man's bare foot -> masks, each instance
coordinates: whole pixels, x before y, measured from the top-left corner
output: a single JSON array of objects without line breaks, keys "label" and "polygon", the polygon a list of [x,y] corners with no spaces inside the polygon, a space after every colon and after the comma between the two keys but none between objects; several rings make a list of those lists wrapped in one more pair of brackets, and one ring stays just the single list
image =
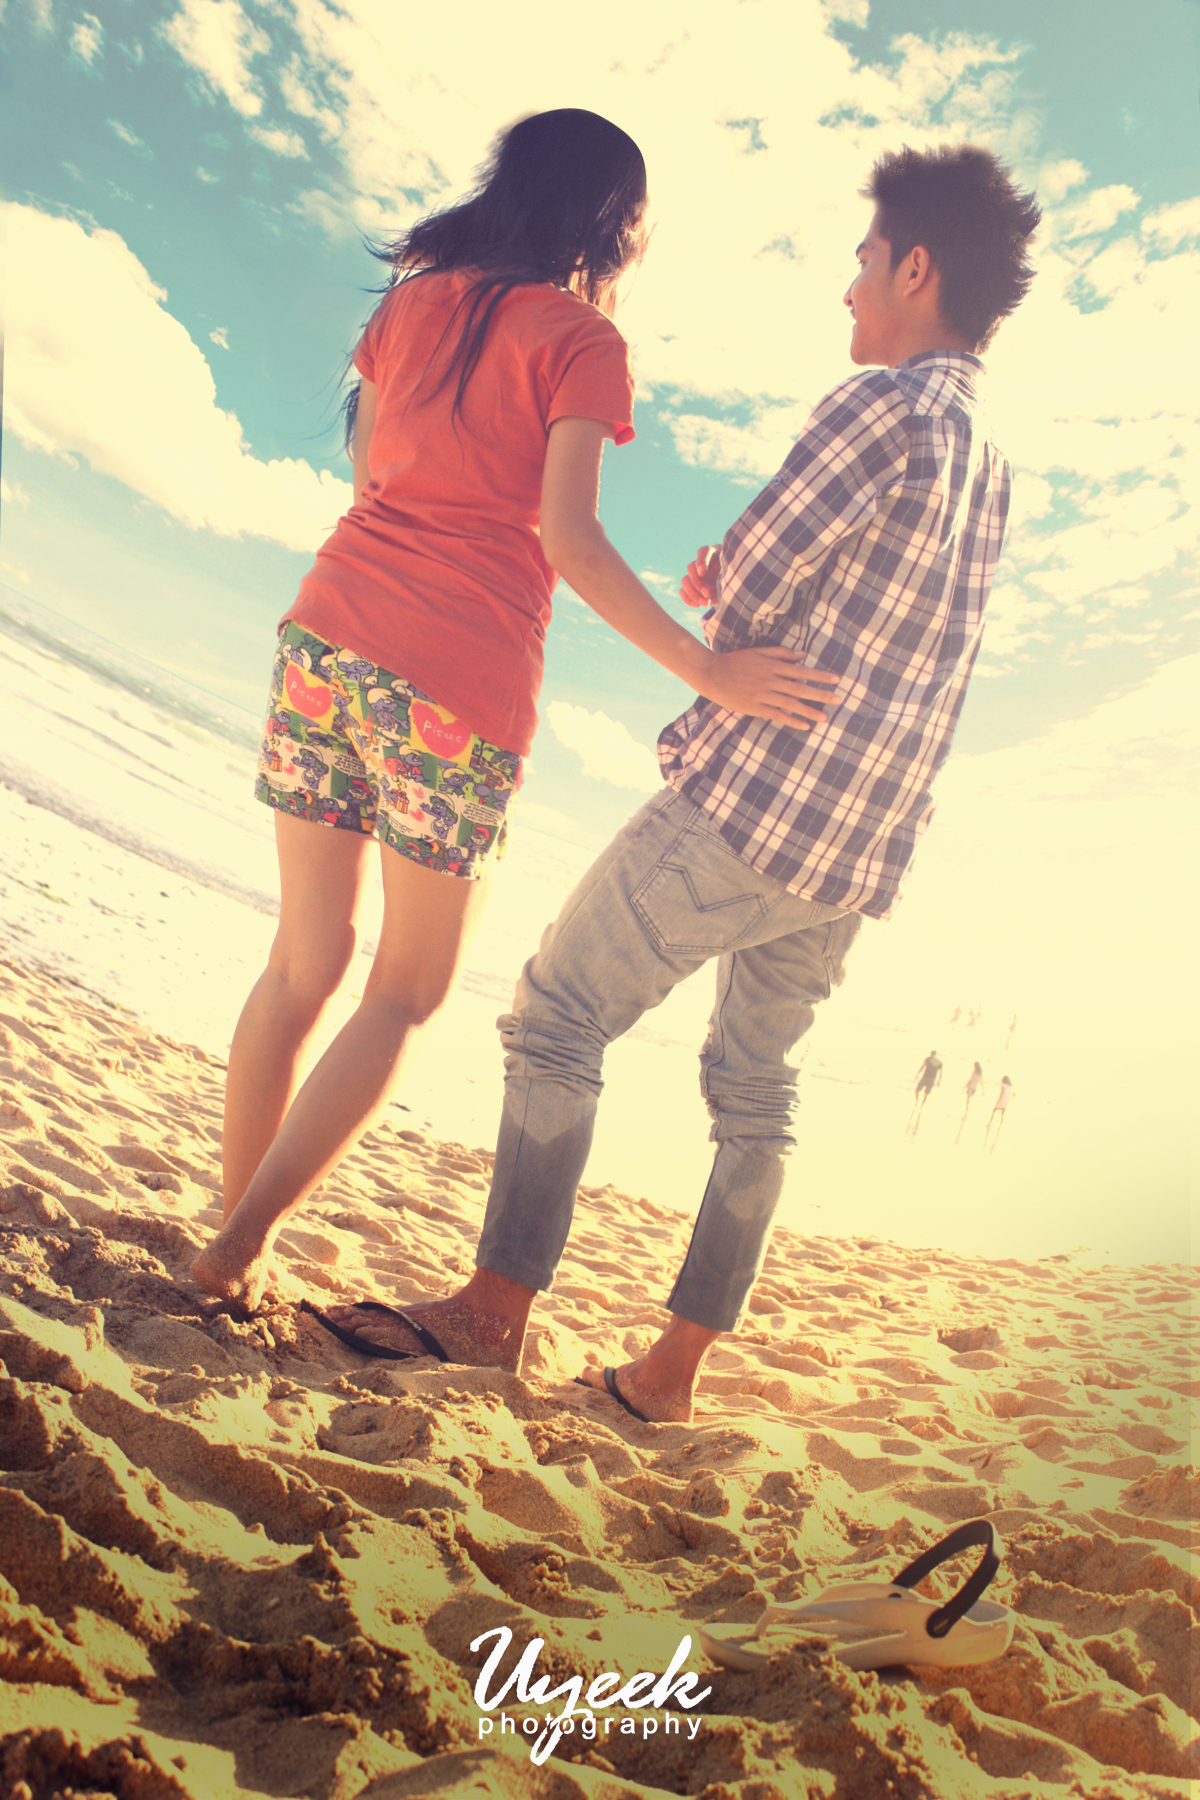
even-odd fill
[{"label": "man's bare foot", "polygon": [[[480,1269],[459,1293],[441,1300],[403,1306],[403,1311],[433,1334],[451,1362],[517,1372],[529,1315],[535,1292],[490,1271]],[[423,1356],[430,1352],[401,1322],[353,1305],[325,1308],[328,1318],[366,1343]]]},{"label": "man's bare foot", "polygon": [[[674,1314],[661,1335],[643,1356],[614,1370],[614,1377],[622,1399],[650,1422],[692,1424],[695,1388],[704,1358],[720,1333],[697,1325]],[[608,1393],[603,1369],[589,1366],[580,1378],[585,1385]]]},{"label": "man's bare foot", "polygon": [[[621,1399],[649,1422],[693,1423],[694,1383],[682,1383],[666,1386],[655,1380],[653,1370],[647,1370],[647,1357],[642,1358],[614,1369],[613,1374]],[[602,1367],[587,1366],[580,1378],[585,1385],[609,1394]]]}]

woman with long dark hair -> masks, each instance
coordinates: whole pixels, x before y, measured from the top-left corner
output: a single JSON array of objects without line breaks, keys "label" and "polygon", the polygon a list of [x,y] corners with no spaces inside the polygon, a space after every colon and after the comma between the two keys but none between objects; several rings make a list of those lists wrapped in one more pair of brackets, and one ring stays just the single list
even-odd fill
[{"label": "woman with long dark hair", "polygon": [[[662,610],[609,543],[596,517],[603,441],[631,439],[632,386],[625,343],[611,319],[619,278],[643,252],[646,168],[634,141],[594,113],[563,108],[524,119],[502,134],[480,186],[467,200],[421,221],[385,252],[393,277],[353,356],[361,381],[349,412],[355,502],[326,541],[282,624],[256,792],[274,810],[281,877],[281,918],[266,970],[246,1002],[230,1049],[223,1142],[225,1225],[192,1270],[205,1289],[252,1310],[262,1300],[273,1236],[380,1113],[452,986],[487,888],[481,877],[503,849],[508,812],[535,729],[543,645],[557,573],[616,630],[696,690],[737,712],[807,725],[824,697],[788,652],[769,648],[716,656]],[[383,845],[384,924],[360,1005],[300,1087],[304,1051],[356,953],[355,920],[373,836]]]}]

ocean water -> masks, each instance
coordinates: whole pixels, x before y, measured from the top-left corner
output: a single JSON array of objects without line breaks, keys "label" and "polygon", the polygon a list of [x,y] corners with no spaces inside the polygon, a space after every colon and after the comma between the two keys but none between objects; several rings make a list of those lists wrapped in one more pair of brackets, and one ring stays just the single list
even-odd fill
[{"label": "ocean water", "polygon": [[[843,988],[819,1014],[804,1048],[799,1129],[780,1217],[805,1231],[1004,1256],[1073,1255],[1130,1262],[1190,1259],[1185,1136],[1178,1123],[1179,1056],[1151,1030],[1114,1089],[1105,1024],[1110,1015],[1088,960],[960,941],[923,912],[921,898],[891,926],[865,925]],[[245,995],[263,967],[278,910],[272,817],[252,796],[260,720],[5,588],[0,588],[0,651],[5,679],[0,724],[0,954],[38,964],[173,1037],[224,1054]],[[396,1103],[408,1121],[450,1141],[491,1147],[503,1089],[496,1018],[508,1006],[515,977],[592,855],[521,821],[519,815],[461,980]],[[712,999],[712,970],[694,976],[610,1050],[588,1184],[606,1184],[693,1212],[703,1192],[712,1156],[695,1063]],[[361,952],[323,1029],[328,1039],[360,996],[378,928],[381,901],[376,881],[360,921]],[[936,1046],[946,1067],[943,1082],[912,1132],[912,1084],[918,1064]],[[998,1145],[990,1148],[983,1130],[1002,1073],[1011,1075],[1018,1093]],[[967,1109],[961,1090],[975,1059],[985,1066],[985,1092]]]},{"label": "ocean water", "polygon": [[[6,952],[46,965],[88,991],[127,1007],[158,1029],[223,1055],[246,993],[265,959],[279,905],[271,812],[252,798],[260,719],[6,588],[0,588],[0,646],[7,688],[0,730],[0,780],[5,785],[0,879],[7,879],[0,938]],[[484,1143],[494,1138],[501,1091],[501,1061],[494,1019],[509,1003],[517,972],[592,857],[589,851],[521,823],[493,881],[490,901],[458,988],[400,1102],[415,1121],[457,1141]],[[656,1085],[653,1064],[694,1055],[708,1006],[696,993],[680,994],[633,1033],[626,1054],[640,1064],[634,1084],[640,1100]],[[322,1033],[330,1037],[360,992],[379,929],[381,893],[377,879],[367,894],[360,923],[362,952]],[[618,1166],[628,1185],[653,1182],[659,1158],[634,1151],[627,1129],[615,1128]]]},{"label": "ocean water", "polygon": [[275,907],[273,858],[248,795],[259,742],[253,717],[0,585],[0,649],[7,678],[0,765],[6,784],[27,799],[131,854],[264,911]]}]

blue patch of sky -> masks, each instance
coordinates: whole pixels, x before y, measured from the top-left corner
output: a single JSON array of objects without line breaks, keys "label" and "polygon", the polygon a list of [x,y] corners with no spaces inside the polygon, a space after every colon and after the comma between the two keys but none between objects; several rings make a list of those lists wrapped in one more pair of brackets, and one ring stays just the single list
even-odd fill
[{"label": "blue patch of sky", "polygon": [[[5,41],[3,132],[6,193],[52,210],[75,209],[120,234],[157,283],[168,290],[168,309],[207,351],[213,329],[227,333],[229,353],[209,356],[220,405],[236,412],[257,456],[298,456],[345,474],[332,424],[340,366],[373,302],[363,289],[379,281],[379,267],[361,251],[352,228],[340,243],[292,208],[304,188],[337,183],[340,171],[315,132],[301,124],[310,160],[283,158],[246,138],[245,123],[206,90],[153,31],[161,9],[129,9],[137,14],[143,61],[116,54],[110,38],[101,82],[92,68],[67,54],[60,36],[20,28],[20,14]],[[130,145],[109,124],[114,119],[147,148]],[[255,123],[273,123],[268,110]],[[218,179],[204,182],[199,167]]]},{"label": "blue patch of sky", "polygon": [[886,66],[899,59],[895,43],[901,36],[942,37],[958,32],[995,39],[1002,47],[1024,47],[1014,69],[1016,102],[1034,107],[1042,121],[1041,156],[1082,161],[1097,186],[1128,182],[1148,205],[1157,207],[1195,194],[1198,67],[1200,63],[1200,10],[1194,0],[1153,0],[1152,4],[1132,5],[1129,0],[872,0],[864,29],[839,21],[833,29],[861,61]]},{"label": "blue patch of sky", "polygon": [[747,154],[766,151],[768,146],[762,131],[764,120],[759,117],[746,117],[724,121],[731,132],[743,132],[747,135],[744,147]]}]

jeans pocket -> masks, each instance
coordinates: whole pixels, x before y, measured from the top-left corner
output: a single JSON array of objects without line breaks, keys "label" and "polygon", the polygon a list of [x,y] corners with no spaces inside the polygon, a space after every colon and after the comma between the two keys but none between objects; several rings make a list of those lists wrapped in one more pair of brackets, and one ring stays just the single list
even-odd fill
[{"label": "jeans pocket", "polygon": [[762,923],[776,897],[759,891],[757,884],[764,879],[707,835],[687,831],[637,887],[630,898],[633,909],[651,937],[663,951],[712,956],[732,950]]},{"label": "jeans pocket", "polygon": [[843,913],[829,922],[823,954],[823,959],[830,992],[841,985],[845,977],[845,961],[858,936],[862,925],[862,915],[856,912]]}]

